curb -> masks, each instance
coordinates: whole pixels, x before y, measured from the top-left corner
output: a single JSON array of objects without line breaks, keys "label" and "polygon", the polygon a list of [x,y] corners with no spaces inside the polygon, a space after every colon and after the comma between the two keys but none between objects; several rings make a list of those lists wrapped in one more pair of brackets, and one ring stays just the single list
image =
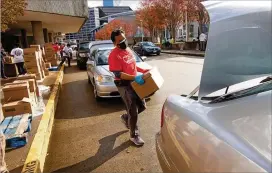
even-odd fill
[{"label": "curb", "polygon": [[55,113],[57,106],[59,95],[60,92],[63,79],[64,69],[64,65],[62,65],[55,82],[51,93],[47,104],[45,110],[44,114],[43,114],[39,125],[33,141],[32,143],[25,162],[23,168],[22,173],[39,173],[43,172],[44,167],[45,159],[47,155],[47,151],[53,125]]},{"label": "curb", "polygon": [[192,53],[186,52],[188,53],[184,52],[174,52],[168,51],[170,52],[166,51],[163,51],[162,49],[161,53],[174,54],[178,55],[182,55],[195,56],[203,57],[206,55],[203,53]]}]

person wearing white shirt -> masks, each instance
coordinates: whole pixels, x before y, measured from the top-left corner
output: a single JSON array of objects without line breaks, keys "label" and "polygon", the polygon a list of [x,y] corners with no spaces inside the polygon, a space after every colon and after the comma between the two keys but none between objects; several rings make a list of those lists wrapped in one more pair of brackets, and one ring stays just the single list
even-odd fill
[{"label": "person wearing white shirt", "polygon": [[24,67],[24,59],[23,54],[24,56],[23,49],[21,49],[18,43],[16,44],[15,45],[14,49],[12,49],[11,54],[11,56],[15,57],[14,58],[14,62],[16,65],[18,69],[19,74],[21,75],[26,73],[26,71]]},{"label": "person wearing white shirt", "polygon": [[200,49],[201,51],[205,51],[205,43],[207,38],[205,37],[207,37],[206,34],[202,33],[201,33],[199,37],[200,43]]},{"label": "person wearing white shirt", "polygon": [[67,44],[63,49],[63,55],[62,60],[59,66],[60,68],[62,65],[66,60],[67,58],[68,62],[68,66],[70,67],[71,65],[70,64],[72,52],[72,48],[71,48],[70,44]]}]

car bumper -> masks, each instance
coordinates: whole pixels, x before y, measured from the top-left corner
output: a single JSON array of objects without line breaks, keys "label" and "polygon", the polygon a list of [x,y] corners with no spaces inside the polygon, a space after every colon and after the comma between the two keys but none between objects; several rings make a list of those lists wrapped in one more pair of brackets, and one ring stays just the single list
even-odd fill
[{"label": "car bumper", "polygon": [[162,52],[159,50],[155,50],[157,51],[144,51],[148,54],[158,54]]},{"label": "car bumper", "polygon": [[97,95],[100,97],[105,98],[121,97],[120,96],[120,95],[116,86],[114,83],[105,83],[101,84],[96,84]]},{"label": "car bumper", "polygon": [[163,146],[162,144],[162,140],[160,132],[156,134],[156,149],[157,155],[162,171],[167,173],[170,172],[179,172],[176,168],[175,170],[172,164],[171,165],[171,160],[165,151]]}]

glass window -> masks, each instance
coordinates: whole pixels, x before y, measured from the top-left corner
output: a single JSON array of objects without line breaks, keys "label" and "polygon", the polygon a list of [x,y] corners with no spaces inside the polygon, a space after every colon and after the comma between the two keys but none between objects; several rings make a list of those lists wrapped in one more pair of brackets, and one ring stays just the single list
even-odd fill
[{"label": "glass window", "polygon": [[143,42],[143,44],[142,42],[143,46],[155,46],[154,43],[150,42]]},{"label": "glass window", "polygon": [[85,42],[87,43],[80,43],[79,46],[79,50],[88,50],[89,48],[89,42]]},{"label": "glass window", "polygon": [[[109,49],[105,50],[98,50],[96,53],[95,58],[96,64],[97,66],[104,65],[108,65],[108,59],[110,52],[111,54],[112,49]],[[136,60],[136,62],[142,62],[142,61],[138,55],[133,51],[129,49],[134,56]]]}]

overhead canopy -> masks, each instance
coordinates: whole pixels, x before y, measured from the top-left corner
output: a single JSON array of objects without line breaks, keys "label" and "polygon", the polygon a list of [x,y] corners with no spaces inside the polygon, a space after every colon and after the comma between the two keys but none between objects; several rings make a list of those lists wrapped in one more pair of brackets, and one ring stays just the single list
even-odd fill
[{"label": "overhead canopy", "polygon": [[210,27],[207,46],[201,80],[199,94],[199,98],[231,85],[259,77],[272,74],[271,39],[271,1],[247,1],[232,1],[211,2],[207,1],[206,3],[203,3],[207,10],[210,16]]},{"label": "overhead canopy", "polygon": [[67,16],[63,15],[46,13],[29,11],[25,11],[25,15],[18,18],[18,22],[12,25],[11,24],[11,28],[16,29],[26,29],[28,33],[32,33],[32,28],[30,20],[31,21],[41,21],[43,26],[43,28],[47,28],[48,30],[49,31],[66,33],[71,32],[78,32],[81,27],[84,23],[86,18],[82,17]]}]

